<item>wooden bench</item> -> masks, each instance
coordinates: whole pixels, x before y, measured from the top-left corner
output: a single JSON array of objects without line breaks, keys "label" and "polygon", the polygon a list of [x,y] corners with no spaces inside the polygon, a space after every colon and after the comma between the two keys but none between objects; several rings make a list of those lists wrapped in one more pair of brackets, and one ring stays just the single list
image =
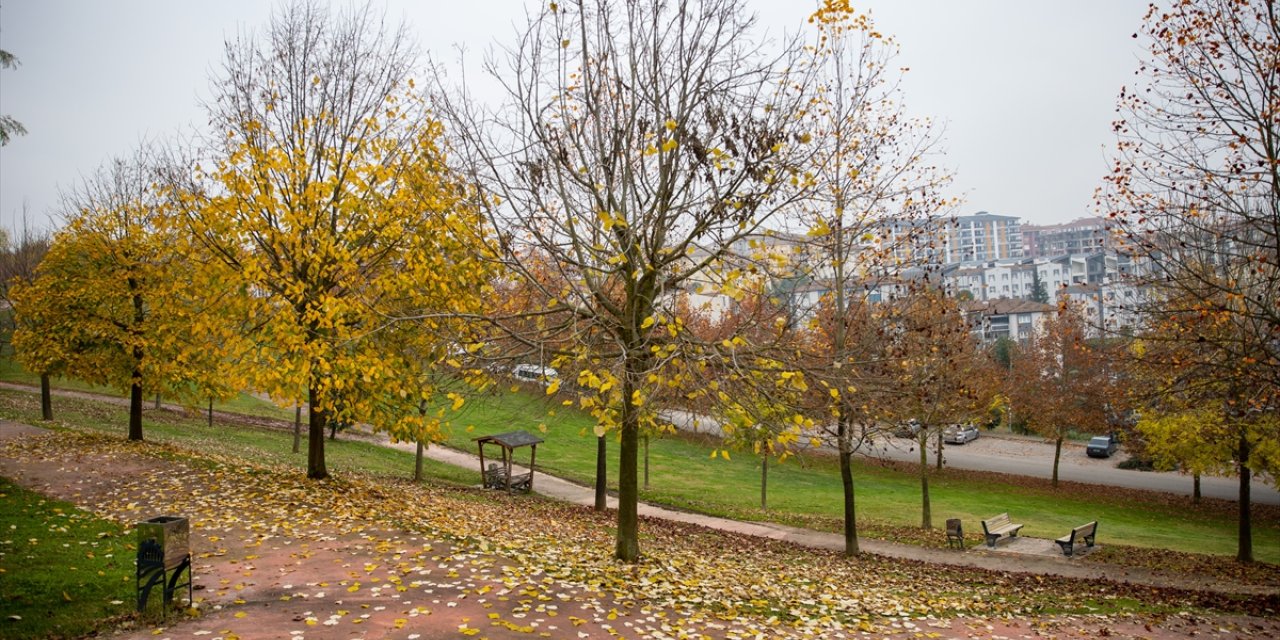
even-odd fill
[{"label": "wooden bench", "polygon": [[1069,557],[1073,556],[1075,544],[1080,541],[1084,541],[1088,548],[1093,548],[1096,536],[1097,520],[1083,525],[1073,528],[1069,535],[1056,539],[1056,543],[1061,547],[1065,556]]},{"label": "wooden bench", "polygon": [[1024,525],[1012,523],[1007,513],[1002,513],[994,517],[982,521],[981,520],[988,547],[995,548],[997,542],[1000,538],[1005,536],[1016,537],[1019,531]]},{"label": "wooden bench", "polygon": [[[508,482],[506,470],[494,462],[485,470],[483,488],[504,489],[508,487]],[[531,491],[532,472],[513,475],[510,480],[510,490],[515,491],[522,491],[527,492]]]}]

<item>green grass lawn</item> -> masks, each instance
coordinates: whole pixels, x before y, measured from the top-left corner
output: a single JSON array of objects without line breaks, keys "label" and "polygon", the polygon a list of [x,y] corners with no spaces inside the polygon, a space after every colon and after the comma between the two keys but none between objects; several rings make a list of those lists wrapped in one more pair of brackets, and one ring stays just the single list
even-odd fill
[{"label": "green grass lawn", "polygon": [[24,638],[81,637],[111,625],[113,620],[134,611],[133,549],[121,526],[95,517],[69,503],[53,500],[19,487],[0,477],[0,637],[16,639]]},{"label": "green grass lawn", "polygon": [[[214,402],[214,410],[224,411],[264,417],[292,420],[294,416],[293,409],[280,407],[270,402],[246,393],[241,393],[228,400]],[[0,381],[39,387],[39,376],[28,372],[9,356],[1,356],[0,361]],[[53,377],[51,381],[51,388],[87,392],[117,397],[126,397],[127,393],[119,389],[87,383],[73,378]],[[199,401],[192,400],[193,409],[202,410],[207,408],[207,400]],[[148,398],[144,400],[149,405],[155,398]],[[176,400],[161,398],[165,402],[173,402]]]},{"label": "green grass lawn", "polygon": [[[1135,502],[1134,491],[1049,489],[1042,480],[1022,483],[1016,477],[948,470],[930,475],[930,494],[934,526],[940,527],[946,518],[961,518],[970,536],[981,536],[980,520],[1007,510],[1015,522],[1024,523],[1023,535],[1055,539],[1081,524],[1098,519],[1100,542],[1234,556],[1237,542],[1235,510],[1222,505],[1193,508],[1189,500],[1150,494],[1150,500]],[[650,440],[650,489],[641,493],[643,500],[740,519],[776,521],[838,530],[842,516],[842,495],[837,462],[831,457],[813,456],[770,465],[767,513],[760,510],[760,459],[746,453],[730,453],[730,460],[709,457],[714,446],[693,436],[667,436]],[[504,392],[473,397],[456,416],[457,424],[446,440],[450,446],[474,451],[472,436],[524,428],[547,439],[538,449],[538,467],[544,470],[589,484],[595,474],[595,442],[592,417],[535,393]],[[859,518],[868,520],[865,534],[891,538],[921,521],[920,481],[913,471],[866,461],[855,461],[855,494]],[[1254,552],[1259,561],[1280,563],[1280,521],[1254,517]],[[616,438],[608,436],[611,487],[616,486]]]}]

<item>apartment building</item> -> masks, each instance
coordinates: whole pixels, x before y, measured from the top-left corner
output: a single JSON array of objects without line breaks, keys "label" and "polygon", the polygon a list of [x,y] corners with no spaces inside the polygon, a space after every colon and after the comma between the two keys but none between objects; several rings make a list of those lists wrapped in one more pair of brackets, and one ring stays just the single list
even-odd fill
[{"label": "apartment building", "polygon": [[1012,259],[1023,257],[1023,244],[1019,217],[996,215],[984,211],[973,215],[955,217],[952,224],[945,230],[942,256],[944,264]]},{"label": "apartment building", "polygon": [[1104,219],[1099,217],[1089,217],[1054,225],[1021,225],[1021,236],[1023,256],[1031,258],[1046,257],[1056,257],[1076,254],[1093,253],[1111,248],[1113,243]]}]

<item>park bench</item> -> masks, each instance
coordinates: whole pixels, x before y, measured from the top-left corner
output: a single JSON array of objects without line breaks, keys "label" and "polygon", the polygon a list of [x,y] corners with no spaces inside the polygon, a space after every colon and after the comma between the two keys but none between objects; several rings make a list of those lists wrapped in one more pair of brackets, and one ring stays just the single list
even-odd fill
[{"label": "park bench", "polygon": [[997,542],[1002,536],[1017,537],[1019,530],[1025,525],[1012,523],[1007,513],[1002,513],[994,517],[982,521],[982,524],[988,547],[995,548]]},{"label": "park bench", "polygon": [[1065,556],[1070,557],[1074,554],[1074,547],[1077,542],[1083,541],[1089,549],[1094,546],[1097,524],[1097,520],[1074,528],[1069,535],[1056,539],[1056,543],[1061,547]]},{"label": "park bench", "polygon": [[[504,489],[508,488],[506,469],[492,462],[485,471],[483,488]],[[530,491],[533,472],[513,475],[510,480],[510,489],[514,491]]]}]

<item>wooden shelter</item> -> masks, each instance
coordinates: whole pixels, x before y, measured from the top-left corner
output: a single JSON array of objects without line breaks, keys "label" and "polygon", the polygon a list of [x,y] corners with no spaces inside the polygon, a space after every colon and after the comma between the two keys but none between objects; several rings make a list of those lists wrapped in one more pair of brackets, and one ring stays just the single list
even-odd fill
[{"label": "wooden shelter", "polygon": [[[532,482],[536,457],[536,447],[545,440],[525,431],[514,431],[505,433],[477,437],[472,440],[478,443],[483,486],[487,488],[502,488],[510,492],[516,490],[528,492],[532,491]],[[528,446],[531,451],[527,473],[513,475],[514,449]],[[497,445],[502,453],[500,466],[496,461],[486,464],[485,448],[486,444]]]}]

